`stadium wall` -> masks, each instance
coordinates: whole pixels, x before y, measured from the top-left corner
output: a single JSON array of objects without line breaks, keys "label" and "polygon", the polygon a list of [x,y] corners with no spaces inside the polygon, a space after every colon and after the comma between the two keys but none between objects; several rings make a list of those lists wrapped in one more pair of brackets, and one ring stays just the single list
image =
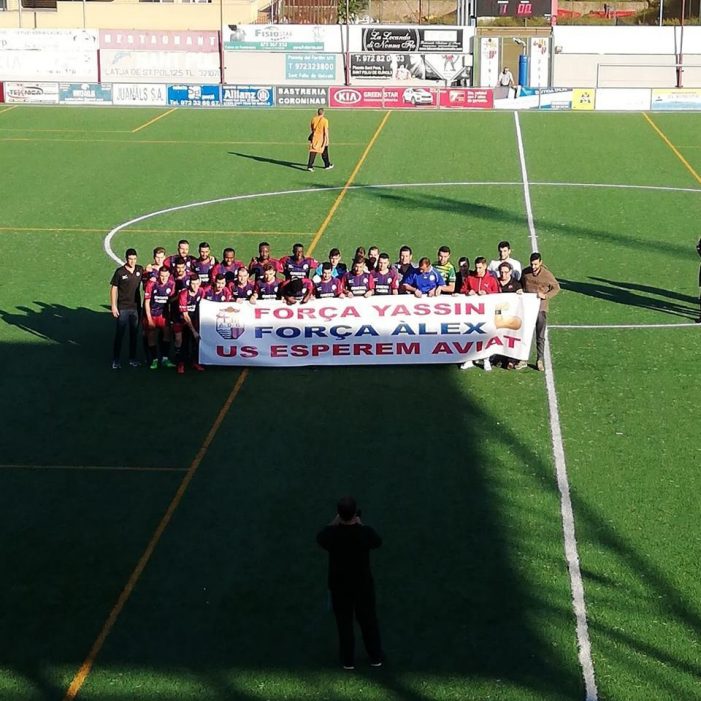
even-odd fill
[{"label": "stadium wall", "polygon": [[[265,25],[236,25],[217,31],[122,30],[0,29],[0,78],[6,103],[157,105],[209,107],[242,106],[251,107],[328,105],[339,107],[450,109],[701,109],[701,27],[685,28],[683,90],[674,89],[677,77],[674,63],[681,39],[679,28],[611,28],[571,27],[555,28],[551,36],[531,36],[525,46],[531,57],[528,84],[515,91],[494,87],[501,63],[499,50],[492,51],[491,37],[481,37],[476,43],[472,27],[361,26]],[[472,68],[473,53],[477,59],[474,74]]]}]

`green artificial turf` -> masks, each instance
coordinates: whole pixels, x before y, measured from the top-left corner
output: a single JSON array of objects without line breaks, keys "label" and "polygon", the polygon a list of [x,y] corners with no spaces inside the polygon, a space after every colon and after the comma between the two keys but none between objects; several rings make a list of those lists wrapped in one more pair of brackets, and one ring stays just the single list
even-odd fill
[{"label": "green artificial turf", "polygon": [[[0,451],[0,467],[6,602],[1,636],[0,699],[50,701],[63,698],[185,473],[66,468],[152,467],[186,469],[202,454],[202,462],[98,656],[78,698],[99,701],[167,699],[353,699],[547,701],[584,699],[554,470],[545,383],[538,372],[459,372],[455,366],[362,368],[252,369],[205,454],[199,451],[241,371],[214,367],[198,375],[109,368],[113,327],[106,304],[114,262],[102,251],[105,234],[132,219],[176,206],[222,198],[228,201],[161,214],[122,228],[110,244],[118,255],[135,245],[144,264],[154,246],[207,240],[216,254],[230,244],[246,262],[263,239],[281,256],[297,241],[311,245],[386,113],[331,111],[333,172],[305,172],[308,111],[178,111],[138,129],[167,110],[22,107],[0,114],[0,252],[7,263],[0,279],[0,353],[2,364]],[[698,328],[618,331],[552,329],[550,336],[599,696],[616,701],[699,698],[698,484],[697,395]],[[653,119],[688,162],[688,169],[640,114],[521,114],[520,119],[538,245],[564,290],[551,304],[551,324],[661,324],[687,322],[696,312],[696,224],[701,214],[701,155],[697,115],[654,114]],[[495,257],[498,240],[510,239],[515,257],[525,262],[531,249],[513,113],[392,113],[313,250],[321,260],[336,245],[349,261],[356,246],[377,244],[395,259],[399,246],[409,242],[418,258],[448,243],[454,255]],[[334,625],[325,593],[325,558],[313,539],[345,492],[357,495],[365,517],[386,539],[374,558],[381,626],[389,664],[379,671],[367,668],[360,644],[356,674],[337,670]],[[590,187],[596,184],[677,188],[669,190]]]}]

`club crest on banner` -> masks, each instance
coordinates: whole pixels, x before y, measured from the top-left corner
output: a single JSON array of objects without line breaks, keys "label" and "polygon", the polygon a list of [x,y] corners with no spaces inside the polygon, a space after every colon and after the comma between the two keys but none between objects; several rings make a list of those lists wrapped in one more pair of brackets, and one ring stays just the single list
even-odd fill
[{"label": "club crest on banner", "polygon": [[245,332],[245,325],[239,320],[238,315],[240,311],[238,308],[229,306],[222,309],[216,314],[216,331],[221,337],[227,340],[236,340]]}]

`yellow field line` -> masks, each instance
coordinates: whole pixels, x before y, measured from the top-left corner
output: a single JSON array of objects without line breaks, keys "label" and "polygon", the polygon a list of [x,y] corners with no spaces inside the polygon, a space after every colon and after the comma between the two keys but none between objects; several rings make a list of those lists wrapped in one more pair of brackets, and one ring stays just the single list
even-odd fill
[{"label": "yellow field line", "polygon": [[[78,143],[115,143],[138,144],[199,145],[244,146],[292,146],[299,147],[305,145],[299,142],[247,141],[221,141],[199,140],[157,140],[135,139],[96,139],[82,138],[78,139],[66,138],[45,138],[37,139],[30,137],[0,137],[1,142],[55,142]],[[364,145],[363,143],[355,142],[334,142],[333,147],[352,147]],[[0,132],[11,130],[0,128]],[[16,131],[32,131],[30,130],[16,129]],[[91,131],[85,133],[103,133]],[[133,133],[120,131],[115,133]]]},{"label": "yellow field line", "polygon": [[[202,230],[180,229],[155,229],[133,228],[125,228],[123,232],[129,232],[155,234],[176,234],[229,235],[233,236],[244,235],[266,236],[281,235],[300,236],[298,237],[312,236],[313,232],[267,231],[262,231],[244,230],[240,231],[232,230]],[[22,227],[0,226],[0,231],[27,232],[51,232],[86,233],[105,233],[111,227],[93,228],[63,227]]]},{"label": "yellow field line", "polygon": [[322,237],[335,213],[340,205],[372,148],[383,129],[391,114],[391,110],[386,113],[366,147],[364,151],[343,188],[335,200],[326,217],[317,231],[308,249],[307,253],[311,255]]},{"label": "yellow field line", "polygon": [[131,133],[136,133],[142,130],[174,112],[178,108],[174,107],[150,120],[136,128],[131,131]]},{"label": "yellow field line", "polygon": [[[88,133],[121,134],[132,133],[128,130],[104,130],[82,129],[55,129],[11,127],[0,127],[0,131],[36,132],[39,133]],[[1,113],[9,110],[2,110]]]},{"label": "yellow field line", "polygon": [[14,106],[7,107],[3,109],[0,110],[0,114],[2,114],[10,111],[15,109],[20,105],[12,105]]},{"label": "yellow field line", "polygon": [[0,469],[5,470],[64,470],[87,471],[101,471],[105,472],[124,471],[149,472],[185,472],[188,468],[158,467],[124,466],[73,465],[39,465],[17,464],[0,464]]},{"label": "yellow field line", "polygon": [[217,415],[203,443],[185,474],[176,493],[163,516],[101,629],[88,654],[73,679],[64,697],[64,701],[73,701],[80,691],[90,673],[95,661],[146,566],[199,467],[218,431],[229,409],[239,393],[248,375],[247,367],[239,376],[227,399]]},{"label": "yellow field line", "polygon": [[691,165],[669,139],[646,113],[642,113],[644,118],[657,133],[687,169],[700,185],[701,183],[701,177]]}]

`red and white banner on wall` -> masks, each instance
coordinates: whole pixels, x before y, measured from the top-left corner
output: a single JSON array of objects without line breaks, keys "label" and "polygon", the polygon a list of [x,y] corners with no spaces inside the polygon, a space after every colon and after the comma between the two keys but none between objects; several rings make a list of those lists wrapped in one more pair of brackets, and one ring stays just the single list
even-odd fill
[{"label": "red and white banner on wall", "polygon": [[504,294],[478,297],[456,296],[429,298],[401,296],[349,299],[314,300],[305,305],[287,305],[283,302],[235,303],[202,302],[200,308],[201,337],[199,355],[200,363],[215,365],[295,367],[310,365],[369,365],[461,363],[468,359],[481,359],[496,355],[519,359],[528,358],[540,302],[535,294]]},{"label": "red and white banner on wall", "polygon": [[337,108],[373,108],[377,109],[426,108],[437,107],[467,109],[491,109],[494,104],[492,89],[458,88],[438,88],[413,86],[391,87],[359,87],[329,87],[329,106]]},{"label": "red and white banner on wall", "polygon": [[99,45],[101,49],[119,49],[131,51],[143,50],[147,51],[212,52],[216,54],[219,50],[218,31],[163,31],[112,29],[100,29],[99,34]]}]

